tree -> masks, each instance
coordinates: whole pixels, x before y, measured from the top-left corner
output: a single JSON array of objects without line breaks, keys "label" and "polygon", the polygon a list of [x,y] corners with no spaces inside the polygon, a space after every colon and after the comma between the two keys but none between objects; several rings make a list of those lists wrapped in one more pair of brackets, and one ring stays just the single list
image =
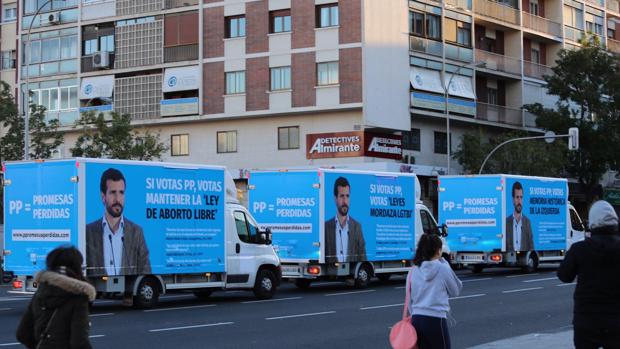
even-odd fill
[{"label": "tree", "polygon": [[552,74],[544,77],[547,84],[548,93],[559,97],[555,108],[546,108],[538,103],[523,106],[526,110],[537,116],[537,126],[545,130],[551,130],[559,134],[566,134],[570,127],[578,127],[580,136],[580,149],[569,154],[566,169],[567,173],[578,180],[585,190],[588,204],[598,197],[600,179],[607,170],[618,170],[620,160],[618,149],[620,145],[620,124],[619,120],[620,110],[620,71],[618,58],[609,54],[600,43],[596,37],[592,36],[581,41],[582,47],[575,50],[565,49],[561,50]]},{"label": "tree", "polygon": [[160,159],[162,153],[166,151],[168,147],[159,141],[159,136],[148,131],[141,133],[135,130],[131,123],[131,117],[127,114],[120,114],[113,111],[111,120],[106,120],[103,113],[96,114],[93,112],[87,112],[82,114],[75,127],[81,127],[82,130],[74,146],[71,150],[73,156],[82,157],[124,159],[147,160]]}]

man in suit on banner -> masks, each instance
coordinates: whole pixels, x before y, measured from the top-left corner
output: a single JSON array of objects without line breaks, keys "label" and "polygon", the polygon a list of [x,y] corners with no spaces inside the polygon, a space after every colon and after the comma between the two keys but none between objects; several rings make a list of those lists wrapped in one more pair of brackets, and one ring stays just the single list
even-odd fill
[{"label": "man in suit on banner", "polygon": [[527,216],[523,215],[523,188],[520,182],[516,181],[512,187],[512,200],[514,209],[512,214],[506,218],[506,251],[510,252],[521,251],[530,251],[534,249],[533,237],[530,219]]}]

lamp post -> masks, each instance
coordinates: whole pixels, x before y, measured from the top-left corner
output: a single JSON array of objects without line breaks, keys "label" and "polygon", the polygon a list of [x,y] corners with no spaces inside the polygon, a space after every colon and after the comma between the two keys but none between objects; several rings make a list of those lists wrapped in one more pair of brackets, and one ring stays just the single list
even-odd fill
[{"label": "lamp post", "polygon": [[[48,0],[40,6],[34,14],[30,23],[27,33],[27,45],[25,45],[25,52],[24,57],[26,69],[26,80],[25,94],[26,96],[24,104],[25,113],[24,140],[24,160],[29,160],[29,131],[30,109],[30,94],[29,83],[30,71],[29,67],[30,63],[29,61],[30,59],[29,54],[31,50],[31,31],[35,20],[43,8],[56,0]],[[65,0],[59,0],[64,2]]]},{"label": "lamp post", "polygon": [[[447,174],[450,175],[451,169],[451,148],[450,125],[450,117],[448,108],[449,104],[449,89],[452,83],[453,78],[459,73],[462,68],[467,68],[482,67],[486,66],[486,62],[479,62],[475,63],[471,63],[464,65],[460,65],[452,75],[448,81],[444,89],[445,93],[444,99],[445,103],[444,109],[446,118],[447,141]],[[444,69],[444,75],[446,72],[444,67]]]}]

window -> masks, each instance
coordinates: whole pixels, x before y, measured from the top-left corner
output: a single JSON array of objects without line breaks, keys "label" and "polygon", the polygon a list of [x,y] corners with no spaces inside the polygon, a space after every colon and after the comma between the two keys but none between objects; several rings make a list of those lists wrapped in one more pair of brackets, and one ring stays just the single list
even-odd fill
[{"label": "window", "polygon": [[576,211],[572,209],[570,209],[570,216],[572,229],[578,231],[583,231],[585,230],[583,225]]},{"label": "window", "polygon": [[226,72],[226,94],[240,94],[245,93],[245,71],[239,71],[235,72]]},{"label": "window", "polygon": [[41,61],[46,62],[58,60],[60,59],[60,42],[59,38],[53,38],[51,39],[46,39],[41,41]]},{"label": "window", "polygon": [[530,0],[530,4],[529,9],[530,14],[537,16],[539,16],[539,5],[537,0]]},{"label": "window", "polygon": [[185,156],[189,155],[189,134],[180,134],[176,135],[171,135],[171,156]]},{"label": "window", "polygon": [[339,25],[339,19],[338,4],[327,4],[325,5],[321,5],[317,6],[317,12],[316,16],[317,20],[317,27],[320,28],[331,27]]},{"label": "window", "polygon": [[420,210],[420,216],[424,234],[438,234],[439,230],[436,225],[434,221],[427,210]]},{"label": "window", "polygon": [[270,33],[291,32],[291,17],[290,10],[282,10],[280,11],[274,11],[270,12]]},{"label": "window", "polygon": [[107,36],[103,36],[99,37],[99,50],[101,51],[114,52],[115,47],[114,40],[114,35],[105,35]]},{"label": "window", "polygon": [[299,144],[299,126],[295,126],[291,127],[278,127],[278,150],[293,149],[299,149],[300,145]]},{"label": "window", "polygon": [[270,69],[270,85],[272,91],[283,90],[287,90],[291,88],[291,70],[290,65],[286,67],[279,67]]},{"label": "window", "polygon": [[540,64],[540,50],[536,48],[532,48],[531,51],[531,62],[538,64]]},{"label": "window", "polygon": [[138,24],[153,22],[155,22],[155,17],[153,16],[149,16],[151,17],[145,17],[130,19],[118,21],[117,20],[116,25],[117,27],[133,25]]},{"label": "window", "polygon": [[564,24],[565,24],[574,28],[583,29],[583,11],[579,9],[564,5]]},{"label": "window", "polygon": [[38,8],[44,5],[40,13],[43,13],[54,10],[57,10],[70,7],[74,7],[78,5],[78,0],[51,1],[47,2],[46,0],[24,0],[24,14],[34,14]]},{"label": "window", "polygon": [[78,86],[69,86],[67,87],[55,87],[44,89],[39,89],[33,90],[33,103],[43,106],[49,111],[66,111],[78,109]]},{"label": "window", "polygon": [[603,34],[603,18],[592,14],[590,13],[586,13],[586,31],[602,36]]},{"label": "window", "polygon": [[498,89],[496,88],[487,87],[487,98],[488,104],[497,105],[498,105]]},{"label": "window", "polygon": [[1,56],[2,70],[14,69],[15,67],[15,61],[16,51],[14,50],[10,50],[6,51],[1,51]]},{"label": "window", "polygon": [[237,131],[225,131],[221,132],[217,132],[217,153],[228,153],[237,151]]},{"label": "window", "polygon": [[77,54],[78,47],[78,43],[75,36],[69,36],[67,37],[62,37],[60,40],[60,53],[61,59],[77,58],[78,52]]},{"label": "window", "polygon": [[607,30],[607,37],[611,39],[615,39],[615,35],[616,31],[615,21],[611,20],[608,21]]},{"label": "window", "polygon": [[339,83],[339,62],[328,62],[326,63],[317,63],[317,86],[333,85]]},{"label": "window", "polygon": [[403,140],[402,138],[403,149],[416,151],[420,151],[421,148],[420,143],[421,145],[420,138],[420,129],[415,129],[415,128],[410,131],[403,132]]},{"label": "window", "polygon": [[435,40],[441,40],[441,20],[440,16],[428,13],[424,13],[412,11],[410,11],[409,16],[410,21],[409,26],[410,32],[412,35],[424,37]]},{"label": "window", "polygon": [[235,224],[237,229],[237,233],[241,241],[248,243],[255,242],[258,235],[258,228],[256,224],[248,217],[247,217],[245,213],[241,211],[235,211],[233,215],[235,220]]},{"label": "window", "polygon": [[98,51],[98,40],[96,39],[87,39],[89,40],[85,40],[83,45],[84,49],[83,55],[89,55],[93,54]]},{"label": "window", "polygon": [[13,4],[9,4],[3,5],[2,22],[7,22],[16,21],[17,17],[17,5],[18,4],[14,3]]},{"label": "window", "polygon": [[440,40],[441,38],[441,24],[440,26],[441,21],[439,16],[434,15],[426,14],[426,36],[430,39]]},{"label": "window", "polygon": [[471,23],[463,22],[448,18],[445,18],[445,41],[453,43],[467,47],[471,47]]},{"label": "window", "polygon": [[447,154],[447,137],[445,132],[434,132],[434,152],[437,154]]},{"label": "window", "polygon": [[424,15],[423,13],[415,12],[410,12],[410,33],[419,36],[423,36],[425,35],[424,24]]},{"label": "window", "polygon": [[245,28],[245,16],[233,16],[231,17],[226,17],[225,22],[225,37],[230,38],[245,37],[246,33]]}]

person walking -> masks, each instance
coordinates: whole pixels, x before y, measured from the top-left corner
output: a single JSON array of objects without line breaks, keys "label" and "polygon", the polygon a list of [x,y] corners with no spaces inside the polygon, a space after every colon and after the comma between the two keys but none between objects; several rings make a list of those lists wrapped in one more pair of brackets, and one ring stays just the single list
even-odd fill
[{"label": "person walking", "polygon": [[46,259],[46,270],[40,272],[34,277],[38,287],[18,327],[16,335],[19,342],[31,349],[59,348],[84,349],[92,348],[89,339],[89,302],[95,301],[96,295],[95,288],[85,280],[82,273],[83,256],[74,246],[63,246],[55,249],[49,253]]},{"label": "person walking", "polygon": [[573,244],[567,252],[557,272],[557,276],[562,282],[571,283],[577,278],[577,283],[574,294],[573,324],[574,332],[573,342],[577,349],[585,349],[602,347],[606,349],[620,348],[620,236],[618,236],[618,217],[613,208],[608,202],[602,200],[594,203],[589,212],[589,219],[590,237],[582,241]]},{"label": "person walking", "polygon": [[419,349],[451,349],[451,343],[447,323],[447,317],[450,309],[449,302],[449,297],[457,296],[462,288],[462,284],[446,260],[441,257],[442,242],[439,236],[434,234],[422,234],[418,242],[411,272],[410,289],[411,296],[409,310],[412,315],[412,323],[417,332]]}]

